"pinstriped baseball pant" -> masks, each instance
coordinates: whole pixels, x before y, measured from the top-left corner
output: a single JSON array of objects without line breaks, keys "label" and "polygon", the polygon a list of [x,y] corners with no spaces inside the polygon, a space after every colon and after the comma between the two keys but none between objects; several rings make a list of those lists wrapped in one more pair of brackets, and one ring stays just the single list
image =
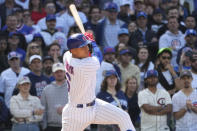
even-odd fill
[{"label": "pinstriped baseball pant", "polygon": [[91,124],[116,124],[120,127],[121,131],[127,131],[127,130],[131,131],[135,131],[135,129],[133,125],[127,112],[123,111],[123,110],[108,103],[102,100],[98,99],[95,100],[95,104],[94,106],[79,108],[75,107],[77,106],[66,105],[63,110],[62,117],[62,130],[60,131],[82,131],[88,126]]}]

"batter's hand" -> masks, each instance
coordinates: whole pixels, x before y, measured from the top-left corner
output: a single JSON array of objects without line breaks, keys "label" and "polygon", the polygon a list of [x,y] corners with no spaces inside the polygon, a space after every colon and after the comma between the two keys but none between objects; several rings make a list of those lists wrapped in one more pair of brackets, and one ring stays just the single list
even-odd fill
[{"label": "batter's hand", "polygon": [[94,39],[93,33],[85,32],[85,34],[83,34],[87,37],[85,38],[92,41],[96,41]]}]

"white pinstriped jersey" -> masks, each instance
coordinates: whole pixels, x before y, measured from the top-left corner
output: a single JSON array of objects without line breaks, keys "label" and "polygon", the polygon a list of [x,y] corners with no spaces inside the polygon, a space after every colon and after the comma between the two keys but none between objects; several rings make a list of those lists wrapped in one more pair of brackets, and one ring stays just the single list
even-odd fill
[{"label": "white pinstriped jersey", "polygon": [[92,101],[96,98],[95,92],[96,84],[96,73],[100,66],[100,64],[98,58],[93,56],[94,57],[89,57],[81,59],[73,58],[72,59],[72,54],[68,50],[64,55],[63,59],[66,70],[66,75],[68,84],[68,88],[69,94],[68,92],[69,98],[69,102],[67,103],[74,104],[83,104],[88,103]]}]

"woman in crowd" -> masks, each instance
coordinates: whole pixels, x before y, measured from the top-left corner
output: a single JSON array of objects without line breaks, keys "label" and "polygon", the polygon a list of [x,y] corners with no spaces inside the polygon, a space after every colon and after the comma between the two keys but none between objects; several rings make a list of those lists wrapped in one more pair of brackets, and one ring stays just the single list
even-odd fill
[{"label": "woman in crowd", "polygon": [[29,5],[29,9],[31,13],[31,18],[34,22],[34,24],[37,24],[38,20],[39,20],[44,17],[46,16],[46,12],[45,11],[43,7],[42,9],[42,5],[41,0],[30,0]]},{"label": "woman in crowd", "polygon": [[11,113],[13,116],[12,120],[13,122],[12,131],[39,131],[39,129],[38,122],[42,120],[44,111],[43,106],[42,106],[39,98],[34,96],[30,95],[29,91],[30,91],[31,82],[27,76],[23,76],[25,77],[20,78],[16,86],[19,90],[19,94],[12,97],[10,101],[10,109]]},{"label": "woman in crowd", "polygon": [[25,62],[22,64],[27,67],[28,67],[29,63],[29,58],[33,55],[38,55],[42,56],[42,52],[41,48],[37,43],[33,42],[29,44],[28,45],[26,55]]},{"label": "woman in crowd", "polygon": [[[123,92],[121,91],[121,87],[118,76],[116,72],[117,71],[111,70],[107,70],[109,71],[104,71],[104,75],[105,77],[102,83],[101,87],[101,91],[98,93],[97,98],[99,98],[116,106],[126,111],[127,111],[127,101],[125,96]],[[98,131],[119,131],[119,128],[117,126],[113,125],[99,125],[98,127]]]},{"label": "woman in crowd", "polygon": [[140,72],[141,78],[140,86],[138,90],[138,91],[142,90],[144,87],[144,77],[145,73],[149,70],[154,69],[154,65],[150,60],[148,48],[145,46],[140,46],[138,50],[137,57],[135,63],[140,69],[141,73]]},{"label": "woman in crowd", "polygon": [[128,103],[128,112],[132,121],[132,123],[133,123],[135,127],[139,127],[139,123],[140,121],[139,119],[140,109],[138,105],[138,101],[137,90],[139,87],[138,83],[137,82],[137,78],[134,76],[131,77],[127,79],[125,84],[126,86],[125,95],[127,99]]}]

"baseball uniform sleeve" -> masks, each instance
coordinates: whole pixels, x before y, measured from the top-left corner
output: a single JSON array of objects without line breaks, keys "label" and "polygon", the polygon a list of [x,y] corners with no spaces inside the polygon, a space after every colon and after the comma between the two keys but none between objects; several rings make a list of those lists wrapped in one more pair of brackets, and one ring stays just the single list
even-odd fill
[{"label": "baseball uniform sleeve", "polygon": [[145,94],[144,90],[145,91],[144,89],[143,91],[140,91],[138,95],[138,104],[140,108],[145,104],[148,104],[147,98],[146,98]]}]

